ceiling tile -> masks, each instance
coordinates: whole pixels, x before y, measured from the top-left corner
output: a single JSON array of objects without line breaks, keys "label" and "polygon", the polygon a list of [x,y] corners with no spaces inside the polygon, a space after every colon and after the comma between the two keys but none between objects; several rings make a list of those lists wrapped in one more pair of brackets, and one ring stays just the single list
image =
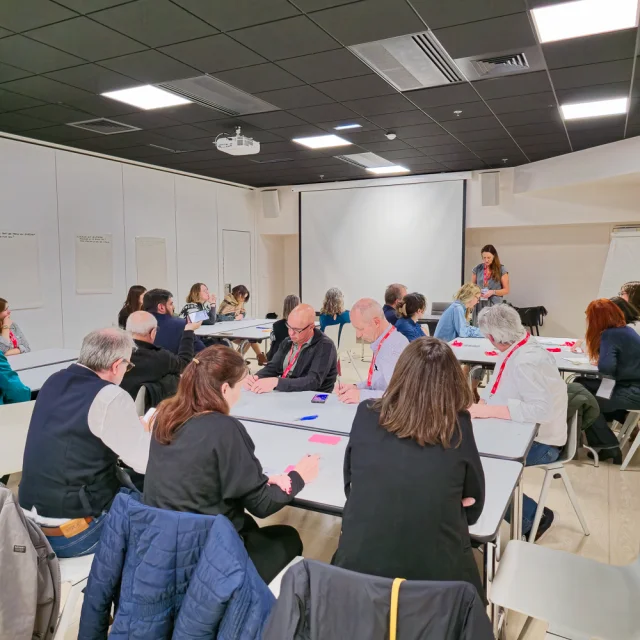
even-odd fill
[{"label": "ceiling tile", "polygon": [[100,93],[140,85],[139,81],[100,66],[93,64],[87,64],[45,74],[48,78],[62,82],[81,89],[95,93]]},{"label": "ceiling tile", "polygon": [[370,74],[372,70],[347,49],[336,49],[328,51],[282,60],[278,63],[288,71],[308,83],[316,83]]},{"label": "ceiling tile", "polygon": [[368,150],[375,152],[382,151],[386,151],[405,150],[413,148],[406,143],[401,140],[396,139],[391,141],[387,140],[376,142],[361,143],[361,145]]},{"label": "ceiling tile", "polygon": [[57,3],[69,8],[80,13],[85,14],[111,7],[131,1],[129,0],[56,0]]},{"label": "ceiling tile", "polygon": [[479,170],[483,169],[487,167],[486,163],[479,159],[476,161],[451,161],[443,162],[443,165],[448,169],[452,171],[466,171]]},{"label": "ceiling tile", "polygon": [[92,115],[82,111],[75,110],[65,106],[56,104],[49,104],[35,107],[19,111],[19,113],[46,121],[61,124],[91,119]]},{"label": "ceiling tile", "polygon": [[215,77],[236,87],[250,93],[256,93],[266,91],[270,91],[303,85],[304,81],[297,78],[291,74],[272,63],[265,63],[248,67],[215,73]]},{"label": "ceiling tile", "polygon": [[295,7],[285,0],[174,0],[174,2],[205,21],[223,31],[232,30],[281,19],[296,15],[299,13]]},{"label": "ceiling tile", "polygon": [[416,158],[427,159],[424,153],[417,149],[402,149],[404,150],[390,151],[385,151],[383,150],[379,151],[379,154],[386,159],[391,160],[406,160]]},{"label": "ceiling tile", "polygon": [[456,120],[448,122],[443,127],[450,132],[454,133],[465,131],[471,131],[493,129],[503,129],[498,119],[492,116],[488,117],[482,117]]},{"label": "ceiling tile", "polygon": [[149,110],[144,112],[123,115],[118,117],[118,121],[127,124],[146,130],[159,128],[176,126],[182,124],[178,121],[167,117],[158,113],[158,110]]},{"label": "ceiling tile", "polygon": [[371,116],[369,120],[382,127],[400,127],[428,123],[432,123],[433,122],[431,118],[422,112],[417,110],[394,114],[390,114]]},{"label": "ceiling tile", "polygon": [[383,96],[345,102],[345,106],[364,116],[392,113],[414,110],[415,108],[403,95],[399,94]]},{"label": "ceiling tile", "polygon": [[16,35],[0,39],[0,59],[7,64],[36,73],[43,73],[76,65],[84,64],[84,60],[53,48],[20,35]]},{"label": "ceiling tile", "polygon": [[635,52],[636,28],[627,30],[601,34],[549,43],[542,45],[545,59],[549,69],[554,69],[619,60],[633,57]]},{"label": "ceiling tile", "polygon": [[402,139],[406,139],[424,136],[433,136],[446,134],[446,131],[439,125],[435,123],[428,123],[430,124],[412,125],[397,127],[394,130],[397,135]]},{"label": "ceiling tile", "polygon": [[3,38],[13,34],[12,33],[12,32],[6,29],[0,28],[0,38]]},{"label": "ceiling tile", "polygon": [[346,107],[340,104],[333,103],[331,104],[290,110],[291,113],[305,121],[313,123],[354,117],[354,113]]},{"label": "ceiling tile", "polygon": [[466,0],[412,0],[412,4],[431,29],[437,29],[465,23],[479,21],[524,11],[526,7],[523,0],[474,0],[470,2]]},{"label": "ceiling tile", "polygon": [[423,146],[419,147],[422,153],[428,156],[431,154],[438,154],[455,153],[463,151],[468,151],[467,147],[460,143],[456,142],[452,138],[453,142],[452,144],[443,144],[435,146]]},{"label": "ceiling tile", "polygon": [[467,150],[458,152],[443,154],[437,154],[429,153],[428,156],[431,159],[438,162],[460,161],[469,160],[477,161],[477,155]]},{"label": "ceiling tile", "polygon": [[514,96],[551,91],[551,85],[546,71],[540,71],[538,72],[526,73],[478,81],[472,83],[476,89],[484,99],[495,99]]},{"label": "ceiling tile", "polygon": [[410,137],[402,136],[402,139],[407,141],[411,146],[419,148],[424,147],[432,147],[453,144],[458,144],[455,138],[444,132],[439,135],[435,135],[415,137]]},{"label": "ceiling tile", "polygon": [[633,64],[633,59],[626,59],[608,62],[556,69],[551,71],[551,76],[554,86],[557,90],[569,88],[589,86],[608,83],[623,82],[630,81]]},{"label": "ceiling tile", "polygon": [[304,85],[302,86],[265,92],[254,94],[259,98],[282,109],[289,109],[333,103],[332,99],[311,86]]},{"label": "ceiling tile", "polygon": [[95,137],[95,133],[64,125],[57,125],[39,129],[38,130],[38,139],[54,142],[64,142],[72,140]]},{"label": "ceiling tile", "polygon": [[469,142],[465,143],[468,148],[476,152],[490,150],[500,150],[505,152],[519,148],[517,143],[512,140],[496,139],[498,140],[486,140]]},{"label": "ceiling tile", "polygon": [[435,35],[452,58],[459,58],[491,53],[536,45],[536,41],[526,12],[525,12],[434,30]]},{"label": "ceiling tile", "polygon": [[49,126],[50,122],[45,121],[15,112],[6,113],[0,114],[0,130],[11,132],[16,132],[40,128]]},{"label": "ceiling tile", "polygon": [[0,25],[14,32],[20,32],[75,17],[77,14],[49,0],[2,0],[2,11],[0,11]]},{"label": "ceiling tile", "polygon": [[312,17],[323,28],[345,45],[352,45],[368,42],[424,31],[425,26],[408,4],[383,0],[364,0],[360,2],[315,12]]},{"label": "ceiling tile", "polygon": [[444,86],[428,88],[407,92],[404,95],[422,108],[445,106],[477,101],[479,99],[477,93],[469,83],[466,82]]},{"label": "ceiling tile", "polygon": [[303,120],[289,113],[282,111],[275,112],[272,112],[247,116],[244,116],[240,119],[250,124],[263,129],[272,129],[306,124]]},{"label": "ceiling tile", "polygon": [[39,105],[43,104],[42,101],[29,97],[0,89],[0,112],[12,111]]},{"label": "ceiling tile", "polygon": [[339,44],[305,16],[299,16],[251,27],[231,32],[234,38],[270,60],[278,60],[338,48]]},{"label": "ceiling tile", "polygon": [[606,130],[611,130],[624,131],[624,127],[626,122],[626,114],[602,117],[602,118],[570,120],[565,122],[569,136],[573,140],[576,135],[580,136],[597,135],[599,131]]},{"label": "ceiling tile", "polygon": [[509,134],[503,127],[498,129],[483,129],[479,130],[458,132],[456,135],[458,139],[465,143],[469,142],[489,140],[512,140]]},{"label": "ceiling tile", "polygon": [[396,93],[396,90],[384,80],[375,74],[345,79],[319,83],[315,83],[316,88],[338,101],[354,100],[392,94]]},{"label": "ceiling tile", "polygon": [[181,63],[155,50],[148,50],[142,52],[101,61],[100,65],[145,83],[156,83],[163,82],[200,75],[198,70]]},{"label": "ceiling tile", "polygon": [[180,8],[167,0],[139,0],[91,14],[91,19],[139,41],[150,47],[158,47],[184,41],[207,36],[217,32],[215,28]]},{"label": "ceiling tile", "polygon": [[535,109],[517,112],[505,113],[500,115],[500,121],[507,127],[515,125],[534,124],[545,122],[561,122],[558,109],[552,108]]},{"label": "ceiling tile", "polygon": [[42,76],[34,76],[18,80],[2,84],[2,88],[17,93],[19,93],[48,102],[65,102],[70,99],[77,98],[81,98],[90,94],[84,91]]},{"label": "ceiling tile", "polygon": [[197,104],[189,104],[153,110],[155,113],[177,120],[183,123],[197,123],[199,127],[201,122],[220,120],[228,119],[228,115],[212,108]]},{"label": "ceiling tile", "polygon": [[[424,108],[428,115],[438,122],[447,122],[453,120],[486,116],[490,116],[491,112],[485,103],[481,101],[472,102],[434,108]],[[456,114],[455,111],[460,111],[461,113]]]},{"label": "ceiling tile", "polygon": [[349,131],[339,132],[339,135],[357,144],[362,144],[370,142],[379,142],[387,140],[385,136],[385,131],[378,128],[374,129],[376,130],[351,132]]},{"label": "ceiling tile", "polygon": [[494,113],[499,114],[517,111],[525,111],[535,109],[544,108],[557,109],[557,102],[552,92],[542,92],[544,93],[531,94],[523,96],[515,96],[493,100],[488,100],[488,103]]},{"label": "ceiling tile", "polygon": [[508,129],[513,136],[524,136],[537,134],[558,133],[562,133],[564,129],[563,125],[558,118],[558,121],[527,124],[509,126]]},{"label": "ceiling tile", "polygon": [[381,133],[379,128],[374,124],[363,118],[354,117],[354,118],[334,120],[333,121],[325,122],[315,123],[318,127],[331,132],[338,126],[348,124],[361,124],[360,128],[352,130],[344,130],[338,135],[347,136],[350,140],[354,133],[377,132]]},{"label": "ceiling tile", "polygon": [[124,114],[141,112],[142,110],[118,101],[87,93],[81,97],[67,97],[64,102],[68,105],[80,109],[97,116],[112,118]]},{"label": "ceiling tile", "polygon": [[90,61],[95,61],[143,50],[145,46],[85,17],[78,17],[73,19],[47,26],[27,32],[28,37]]},{"label": "ceiling tile", "polygon": [[187,140],[198,138],[211,137],[210,132],[193,125],[183,124],[182,125],[165,128],[159,128],[154,130],[154,134],[165,136],[172,139]]},{"label": "ceiling tile", "polygon": [[219,34],[161,48],[161,51],[172,57],[207,73],[221,71],[258,64],[266,61],[262,57],[224,34]]},{"label": "ceiling tile", "polygon": [[20,69],[6,64],[0,63],[0,83],[18,79],[30,76],[31,72]]},{"label": "ceiling tile", "polygon": [[603,99],[622,97],[627,97],[629,93],[630,83],[629,81],[608,84],[604,84],[566,89],[557,89],[556,94],[560,105],[578,102],[584,102]]}]

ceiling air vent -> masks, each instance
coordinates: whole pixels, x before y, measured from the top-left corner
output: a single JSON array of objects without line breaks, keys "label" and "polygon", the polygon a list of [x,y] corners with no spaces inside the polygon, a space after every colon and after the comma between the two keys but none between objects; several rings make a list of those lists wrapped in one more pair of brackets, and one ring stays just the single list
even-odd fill
[{"label": "ceiling air vent", "polygon": [[285,162],[291,162],[294,160],[291,158],[282,158],[278,159],[260,160],[249,159],[250,162],[261,164],[269,164]]},{"label": "ceiling air vent", "polygon": [[354,166],[365,169],[377,167],[390,166],[395,163],[389,161],[374,153],[369,152],[367,153],[353,154],[334,156],[336,158]]},{"label": "ceiling air vent", "polygon": [[255,97],[222,81],[207,75],[168,82],[157,85],[163,89],[187,99],[202,106],[214,109],[233,117],[243,115],[262,113],[277,110],[277,107],[265,101]]},{"label": "ceiling air vent", "polygon": [[506,55],[487,58],[476,60],[472,60],[471,63],[479,75],[485,76],[496,70],[502,70],[506,72],[519,71],[526,71],[530,68],[527,59],[524,53],[515,53]]},{"label": "ceiling air vent", "polygon": [[435,37],[432,32],[428,31],[349,47],[348,48],[388,82],[401,91],[407,91],[459,82],[463,80],[455,64]]},{"label": "ceiling air vent", "polygon": [[533,46],[518,51],[505,51],[482,54],[467,58],[455,59],[456,65],[469,81],[507,75],[531,72],[545,69],[543,58],[537,46]]},{"label": "ceiling air vent", "polygon": [[66,124],[70,126],[104,135],[118,134],[135,131],[140,131],[140,128],[118,122],[104,118],[97,118],[92,120],[80,121]]},{"label": "ceiling air vent", "polygon": [[149,144],[148,146],[168,152],[174,154],[184,153],[188,151],[185,150],[181,150],[170,148],[155,144]]}]

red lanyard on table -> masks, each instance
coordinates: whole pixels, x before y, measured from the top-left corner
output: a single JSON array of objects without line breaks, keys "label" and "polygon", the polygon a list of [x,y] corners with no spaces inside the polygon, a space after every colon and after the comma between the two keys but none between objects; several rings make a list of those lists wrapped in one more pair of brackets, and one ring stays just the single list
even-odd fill
[{"label": "red lanyard on table", "polygon": [[372,381],[373,373],[375,369],[375,363],[379,352],[382,346],[385,341],[391,334],[395,330],[395,326],[391,326],[391,327],[381,340],[372,358],[371,364],[369,370],[367,380],[367,387],[370,388]]},{"label": "red lanyard on table", "polygon": [[529,341],[530,335],[528,332],[524,339],[517,343],[504,359],[500,367],[494,383],[491,390],[490,395],[491,396],[495,395],[501,380],[501,378],[507,362],[516,350],[521,347]]},{"label": "red lanyard on table", "polygon": [[289,356],[289,363],[282,375],[283,378],[286,378],[288,374],[294,366],[299,356],[302,349],[302,345],[301,345],[295,355],[292,357],[294,346],[292,346]]}]

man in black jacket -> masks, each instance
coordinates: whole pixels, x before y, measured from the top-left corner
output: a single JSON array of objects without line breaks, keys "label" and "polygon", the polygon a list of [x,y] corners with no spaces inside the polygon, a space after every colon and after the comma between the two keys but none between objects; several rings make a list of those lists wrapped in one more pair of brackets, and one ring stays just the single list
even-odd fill
[{"label": "man in black jacket", "polygon": [[301,304],[292,311],[288,318],[287,324],[289,337],[282,344],[271,361],[254,376],[249,376],[244,383],[244,388],[255,393],[267,393],[276,390],[284,392],[297,391],[316,391],[332,393],[338,373],[336,347],[331,339],[315,327],[315,313],[311,305]]},{"label": "man in black jacket", "polygon": [[147,389],[147,406],[156,406],[161,400],[175,395],[181,372],[194,358],[194,332],[202,323],[185,324],[177,355],[166,349],[153,344],[157,333],[157,320],[152,314],[145,311],[136,311],[129,316],[126,326],[128,332],[132,334],[136,347],[130,359],[134,367],[124,375],[121,386],[135,399],[143,384]]}]

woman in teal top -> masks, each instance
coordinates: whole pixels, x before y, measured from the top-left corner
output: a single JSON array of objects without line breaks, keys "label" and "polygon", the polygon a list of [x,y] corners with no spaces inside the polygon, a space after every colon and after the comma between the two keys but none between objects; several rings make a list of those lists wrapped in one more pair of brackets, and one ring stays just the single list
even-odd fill
[{"label": "woman in teal top", "polygon": [[340,289],[336,288],[330,288],[326,293],[320,312],[319,320],[320,324],[320,329],[323,333],[327,326],[339,325],[338,340],[338,346],[339,346],[342,330],[344,324],[350,323],[350,316],[349,311],[345,311],[344,306],[344,296]]},{"label": "woman in teal top", "polygon": [[0,353],[0,405],[28,401],[31,399],[31,392],[29,388],[22,383],[17,373],[12,369],[4,355]]},{"label": "woman in teal top", "polygon": [[501,263],[497,251],[493,245],[488,244],[483,247],[481,251],[482,262],[475,267],[472,271],[472,283],[478,285],[481,290],[481,298],[478,305],[474,310],[474,320],[481,309],[487,306],[491,306],[503,303],[503,297],[509,294],[510,290],[509,275],[507,270]]}]

